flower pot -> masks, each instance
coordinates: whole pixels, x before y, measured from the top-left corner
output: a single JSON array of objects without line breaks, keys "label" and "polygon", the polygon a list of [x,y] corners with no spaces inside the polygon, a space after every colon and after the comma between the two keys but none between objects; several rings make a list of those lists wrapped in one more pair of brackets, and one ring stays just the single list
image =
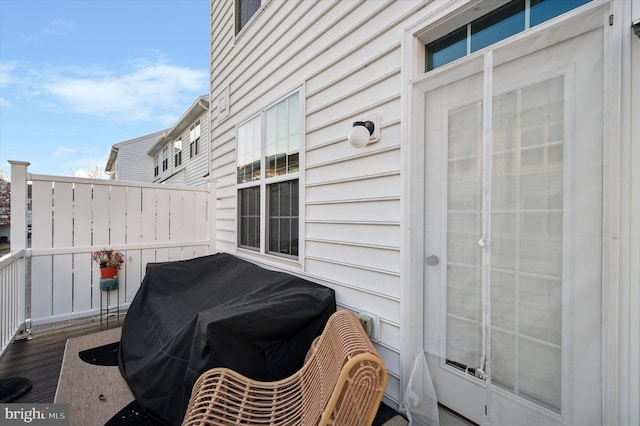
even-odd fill
[{"label": "flower pot", "polygon": [[101,278],[105,279],[106,278],[111,278],[115,277],[118,273],[118,268],[116,267],[111,268],[105,267],[104,268],[100,268],[100,272]]}]

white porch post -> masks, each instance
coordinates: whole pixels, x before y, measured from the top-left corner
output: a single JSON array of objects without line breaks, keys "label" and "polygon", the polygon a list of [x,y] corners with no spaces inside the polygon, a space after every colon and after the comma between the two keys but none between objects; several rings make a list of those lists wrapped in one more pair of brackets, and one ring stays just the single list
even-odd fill
[{"label": "white porch post", "polygon": [[207,206],[208,210],[207,215],[208,238],[209,244],[207,254],[215,254],[217,251],[216,228],[217,224],[216,222],[217,208],[217,183],[211,178],[208,183],[208,201]]},{"label": "white porch post", "polygon": [[[27,168],[30,164],[29,162],[13,161],[9,161],[11,168],[11,219],[10,236],[11,252],[25,252],[27,245],[27,200],[28,196],[27,175]],[[26,322],[26,286],[27,262],[22,260],[23,270],[18,275],[20,281],[18,287],[18,317],[23,324]]]}]

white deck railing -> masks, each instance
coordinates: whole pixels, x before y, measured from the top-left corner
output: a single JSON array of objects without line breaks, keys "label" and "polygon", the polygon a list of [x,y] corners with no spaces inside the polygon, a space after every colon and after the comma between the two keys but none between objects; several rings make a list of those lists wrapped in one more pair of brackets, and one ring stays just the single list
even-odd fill
[{"label": "white deck railing", "polygon": [[[8,276],[6,287],[3,280],[0,292],[3,313],[0,320],[4,350],[5,333],[11,341],[17,330],[14,322],[18,322],[18,328],[28,321],[34,325],[56,322],[100,313],[101,307],[99,268],[91,259],[91,253],[102,248],[112,248],[123,252],[126,259],[119,272],[119,291],[111,293],[120,307],[126,308],[136,293],[144,275],[147,263],[188,259],[209,253],[209,224],[208,217],[210,194],[207,188],[173,186],[142,183],[27,174],[28,163],[12,162],[12,217],[11,240],[12,254],[0,263],[0,277]],[[19,319],[5,317],[5,306],[7,312],[15,312]],[[26,294],[25,308],[21,310],[13,305],[20,305]]]},{"label": "white deck railing", "polygon": [[24,314],[25,296],[22,290],[24,289],[25,273],[23,252],[11,253],[0,258],[0,356],[7,346],[17,334],[24,321]]}]

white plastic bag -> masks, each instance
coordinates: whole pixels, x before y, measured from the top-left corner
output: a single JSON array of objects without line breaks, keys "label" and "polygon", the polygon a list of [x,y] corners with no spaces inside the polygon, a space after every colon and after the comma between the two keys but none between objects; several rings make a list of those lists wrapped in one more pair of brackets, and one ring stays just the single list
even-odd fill
[{"label": "white plastic bag", "polygon": [[439,426],[439,418],[437,400],[435,391],[426,359],[425,353],[422,352],[416,357],[407,388],[403,397],[403,404],[409,421],[409,425],[424,426]]}]

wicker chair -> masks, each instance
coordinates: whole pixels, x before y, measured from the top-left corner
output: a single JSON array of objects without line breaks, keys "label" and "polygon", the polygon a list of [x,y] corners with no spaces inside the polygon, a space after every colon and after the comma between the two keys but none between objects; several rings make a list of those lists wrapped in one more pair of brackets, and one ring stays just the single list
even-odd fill
[{"label": "wicker chair", "polygon": [[347,311],[338,311],[330,317],[323,332],[313,344],[301,369],[287,378],[272,382],[263,382],[252,380],[226,368],[214,368],[203,373],[195,383],[182,425],[301,425],[305,426],[318,425],[361,426],[372,424],[382,397],[387,381],[387,370],[354,314]]}]

